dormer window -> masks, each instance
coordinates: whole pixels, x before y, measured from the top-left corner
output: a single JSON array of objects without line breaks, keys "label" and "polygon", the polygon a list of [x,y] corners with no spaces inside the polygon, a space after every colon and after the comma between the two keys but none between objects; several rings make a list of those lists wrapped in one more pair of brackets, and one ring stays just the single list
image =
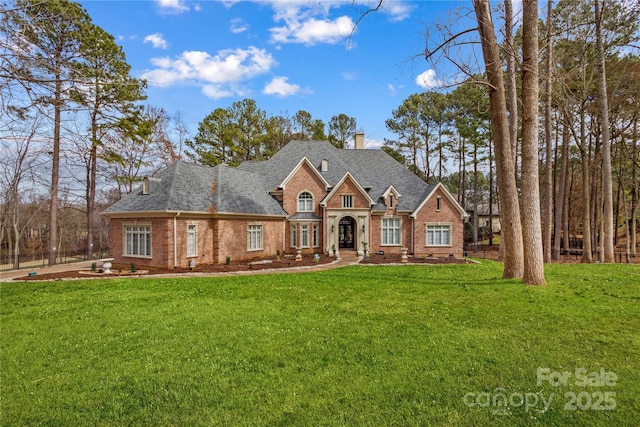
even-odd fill
[{"label": "dormer window", "polygon": [[298,197],[298,212],[313,212],[314,208],[313,203],[313,195],[308,192],[301,192]]},{"label": "dormer window", "polygon": [[148,195],[149,193],[149,179],[148,177],[144,177],[142,183],[142,194],[144,195]]}]

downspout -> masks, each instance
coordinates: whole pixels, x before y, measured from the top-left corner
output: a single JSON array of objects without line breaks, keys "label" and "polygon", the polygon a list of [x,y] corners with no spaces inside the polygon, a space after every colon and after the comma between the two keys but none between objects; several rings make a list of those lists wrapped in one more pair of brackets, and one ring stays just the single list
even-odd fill
[{"label": "downspout", "polygon": [[327,219],[326,207],[325,207],[321,205],[320,206],[322,210],[322,235],[324,250],[323,252],[330,254],[330,250],[328,244],[328,234],[327,230],[328,226]]},{"label": "downspout", "polygon": [[177,212],[173,219],[173,242],[174,264],[174,268],[175,270],[178,266],[177,247],[177,217],[180,216],[180,212]]}]

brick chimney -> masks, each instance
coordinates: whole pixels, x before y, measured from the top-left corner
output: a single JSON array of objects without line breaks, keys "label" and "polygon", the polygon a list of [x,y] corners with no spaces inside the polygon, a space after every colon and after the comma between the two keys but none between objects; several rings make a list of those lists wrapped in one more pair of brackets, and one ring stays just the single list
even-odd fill
[{"label": "brick chimney", "polygon": [[356,133],[355,136],[355,143],[354,148],[357,149],[364,149],[364,133]]}]

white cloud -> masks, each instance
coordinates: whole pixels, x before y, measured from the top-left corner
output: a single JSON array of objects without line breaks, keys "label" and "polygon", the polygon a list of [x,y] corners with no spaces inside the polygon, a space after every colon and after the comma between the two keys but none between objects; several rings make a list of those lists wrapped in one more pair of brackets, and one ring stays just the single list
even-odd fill
[{"label": "white cloud", "polygon": [[421,87],[426,89],[430,89],[444,85],[444,81],[436,79],[436,73],[433,69],[429,69],[422,73],[417,76],[415,81],[417,85]]},{"label": "white cloud", "polygon": [[413,8],[403,1],[390,1],[388,0],[383,3],[381,10],[389,15],[389,20],[392,22],[398,22],[402,21],[410,16],[411,8]]},{"label": "white cloud", "polygon": [[392,84],[387,84],[387,88],[391,96],[392,95],[396,95],[396,94],[398,90],[403,88],[405,86],[403,85],[396,86]]},{"label": "white cloud", "polygon": [[154,69],[146,71],[140,76],[154,86],[168,86],[176,84],[187,84],[201,86],[204,94],[215,99],[226,96],[245,93],[239,84],[256,76],[270,71],[277,63],[266,50],[253,47],[246,49],[231,49],[220,51],[214,56],[202,51],[186,51],[176,58],[161,57],[151,59]]},{"label": "white cloud", "polygon": [[152,44],[154,48],[165,49],[168,47],[168,44],[161,33],[155,33],[153,34],[147,35],[144,39],[144,43],[150,43]]},{"label": "white cloud", "polygon": [[225,89],[220,85],[206,85],[202,87],[202,93],[206,96],[215,100],[226,97],[232,97],[235,93],[234,91]]},{"label": "white cloud", "polygon": [[283,97],[294,95],[298,93],[301,89],[299,85],[291,84],[287,82],[288,77],[279,76],[272,79],[264,88],[263,93],[269,95],[275,95]]},{"label": "white cloud", "polygon": [[272,36],[271,41],[279,43],[302,43],[308,45],[313,45],[319,43],[323,43],[334,44],[347,37],[351,34],[354,28],[354,23],[350,17],[346,16],[342,16],[334,20],[309,18],[303,21],[296,19],[290,19],[286,21],[284,26],[276,27],[270,29]]},{"label": "white cloud", "polygon": [[230,21],[230,31],[235,34],[241,33],[248,30],[249,26],[240,18],[235,18]]},{"label": "white cloud", "polygon": [[189,7],[186,5],[184,0],[156,0],[157,3],[161,11],[167,13],[181,13],[189,11]]}]

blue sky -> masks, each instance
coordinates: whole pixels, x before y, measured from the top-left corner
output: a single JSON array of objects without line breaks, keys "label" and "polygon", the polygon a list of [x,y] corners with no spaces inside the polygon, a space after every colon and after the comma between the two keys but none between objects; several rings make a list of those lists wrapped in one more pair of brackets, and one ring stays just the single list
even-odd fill
[{"label": "blue sky", "polygon": [[393,137],[386,129],[384,122],[407,96],[430,89],[450,77],[437,74],[420,54],[425,48],[425,31],[430,22],[445,20],[449,11],[462,6],[469,7],[471,2],[451,1],[384,1],[381,11],[365,15],[352,35],[353,25],[368,8],[375,6],[378,1],[311,1],[287,0],[257,1],[218,1],[149,0],[145,1],[81,1],[95,23],[113,35],[124,50],[134,75],[148,80],[148,104],[163,108],[171,115],[180,112],[193,137],[200,121],[217,107],[226,108],[236,101],[251,98],[270,115],[293,115],[300,109],[327,123],[333,115],[344,113],[357,119],[359,129],[365,132],[365,144],[370,148],[380,146],[385,137]]}]

